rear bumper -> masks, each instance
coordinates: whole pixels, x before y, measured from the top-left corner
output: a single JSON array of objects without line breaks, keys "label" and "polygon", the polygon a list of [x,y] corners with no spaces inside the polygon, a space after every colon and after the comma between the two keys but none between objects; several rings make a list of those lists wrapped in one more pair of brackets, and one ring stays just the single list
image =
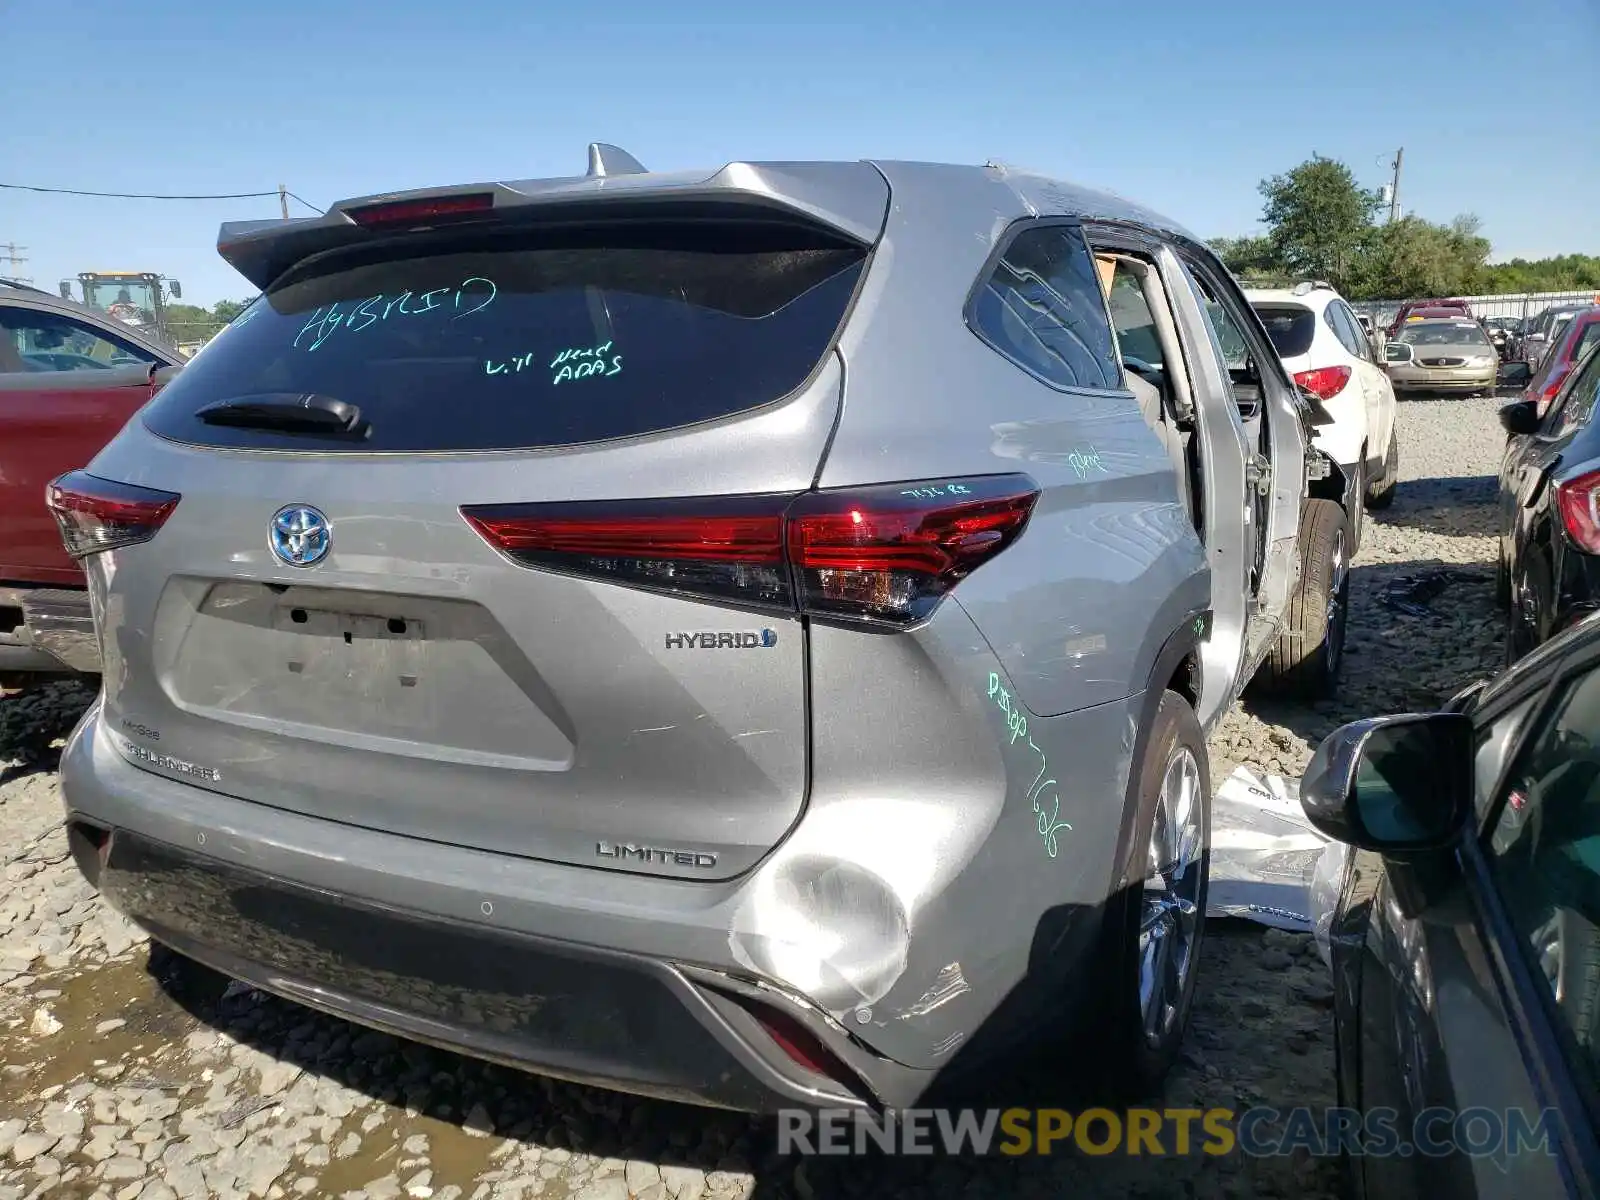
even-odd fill
[{"label": "rear bumper", "polygon": [[668,962],[480,928],[336,896],[123,831],[102,832],[76,823],[69,836],[79,866],[111,903],[145,927],[159,941],[218,970],[309,1007],[426,1043],[581,1083],[604,1085],[658,1098],[752,1111],[819,1104],[860,1105],[863,1097],[825,1091],[781,1068],[757,1047],[770,1039],[735,998],[736,984],[723,993]]},{"label": "rear bumper", "polygon": [[[905,1107],[925,1097],[950,1064],[910,1065],[851,1029],[867,1009],[836,1014],[810,991],[766,968],[766,961],[805,961],[802,946],[740,925],[756,881],[695,882],[574,867],[427,842],[245,802],[134,766],[119,751],[96,703],[71,736],[60,763],[70,836],[80,868],[113,905],[173,949],[274,994],[381,1030],[542,1074],[669,1099],[751,1111],[810,1106]],[[977,985],[957,1004],[941,1005],[919,1020],[894,1018],[888,1001],[867,1037],[898,1034],[912,1050],[949,1039],[934,1018],[969,1022],[1006,995],[1014,980]],[[934,923],[913,940],[912,949],[945,963],[964,953],[965,926]],[[772,1036],[775,1030],[802,1048],[824,1071],[810,1070]],[[872,952],[871,929],[854,928],[846,950]],[[809,985],[827,994],[831,975]],[[924,983],[905,979],[914,999]],[[846,888],[858,903],[872,893]]]},{"label": "rear bumper", "polygon": [[21,610],[22,623],[8,632],[0,633],[0,671],[100,673],[101,661],[90,599],[86,591],[48,588],[8,588],[0,592],[0,604]]}]

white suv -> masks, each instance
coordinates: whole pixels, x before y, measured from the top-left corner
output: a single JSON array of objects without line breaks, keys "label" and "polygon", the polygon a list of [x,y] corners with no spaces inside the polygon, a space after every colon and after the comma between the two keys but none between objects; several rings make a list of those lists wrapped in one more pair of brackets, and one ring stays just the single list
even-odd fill
[{"label": "white suv", "polygon": [[[1298,383],[1319,396],[1335,423],[1317,427],[1313,442],[1349,473],[1359,467],[1367,508],[1381,509],[1392,501],[1398,476],[1398,450],[1395,426],[1395,392],[1380,358],[1349,304],[1329,284],[1318,282],[1299,284],[1291,290],[1247,289],[1245,294],[1263,322],[1286,368]],[[1349,513],[1352,525],[1358,525],[1360,513]]]}]

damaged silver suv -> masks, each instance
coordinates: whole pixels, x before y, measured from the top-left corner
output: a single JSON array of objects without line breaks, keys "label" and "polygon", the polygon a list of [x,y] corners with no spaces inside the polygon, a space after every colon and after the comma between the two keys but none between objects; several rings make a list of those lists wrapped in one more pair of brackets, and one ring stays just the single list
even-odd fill
[{"label": "damaged silver suv", "polygon": [[91,463],[49,492],[66,544],[88,571],[104,661],[104,691],[66,749],[61,773],[76,861],[107,898],[170,947],[261,988],[368,1025],[572,1080],[756,1111],[789,1104],[904,1105],[1018,1042],[1060,1038],[1078,1013],[1132,1079],[1154,1083],[1174,1057],[1190,1006],[1205,903],[1210,792],[1204,736],[1259,668],[1288,688],[1314,681],[1327,611],[1324,543],[1301,539],[1344,484],[1308,447],[1308,410],[1234,281],[1202,243],[1166,219],[1108,196],[1006,169],[888,162],[752,163],[663,175],[597,145],[586,177],[453,187],[345,201],[321,218],[225,225],[219,252],[264,293]]}]

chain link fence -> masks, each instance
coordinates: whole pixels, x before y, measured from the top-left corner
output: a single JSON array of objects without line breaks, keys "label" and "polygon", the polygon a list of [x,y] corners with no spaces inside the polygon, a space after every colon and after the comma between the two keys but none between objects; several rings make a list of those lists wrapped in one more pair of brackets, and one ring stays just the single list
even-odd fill
[{"label": "chain link fence", "polygon": [[[1576,304],[1600,304],[1600,293],[1592,290],[1453,297],[1466,300],[1475,316],[1482,320],[1493,318],[1511,318],[1522,320],[1534,317],[1548,307]],[[1385,326],[1390,323],[1407,299],[1352,302],[1352,308],[1371,317],[1376,325]]]}]

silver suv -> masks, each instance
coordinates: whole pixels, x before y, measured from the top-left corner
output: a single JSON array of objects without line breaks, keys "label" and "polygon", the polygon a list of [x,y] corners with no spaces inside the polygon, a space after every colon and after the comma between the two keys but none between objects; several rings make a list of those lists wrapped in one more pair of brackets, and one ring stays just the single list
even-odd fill
[{"label": "silver suv", "polygon": [[1133,1080],[1155,1082],[1176,1053],[1192,993],[1205,899],[1210,788],[1204,736],[1265,659],[1274,681],[1303,685],[1327,608],[1300,520],[1344,485],[1307,447],[1308,411],[1235,283],[1199,240],[1122,200],[1001,168],[877,162],[734,164],[715,171],[651,174],[614,148],[593,146],[589,175],[347,200],[321,218],[225,225],[219,252],[264,293],[86,468],[52,485],[52,510],[90,578],[104,658],[104,693],[73,736],[61,766],[73,845],[83,873],[162,943],[259,987],[363,1023],[549,1074],[754,1111],[789,1104],[905,1104],[1022,1039],[1054,1039],[1092,1004],[1098,1041]]}]

